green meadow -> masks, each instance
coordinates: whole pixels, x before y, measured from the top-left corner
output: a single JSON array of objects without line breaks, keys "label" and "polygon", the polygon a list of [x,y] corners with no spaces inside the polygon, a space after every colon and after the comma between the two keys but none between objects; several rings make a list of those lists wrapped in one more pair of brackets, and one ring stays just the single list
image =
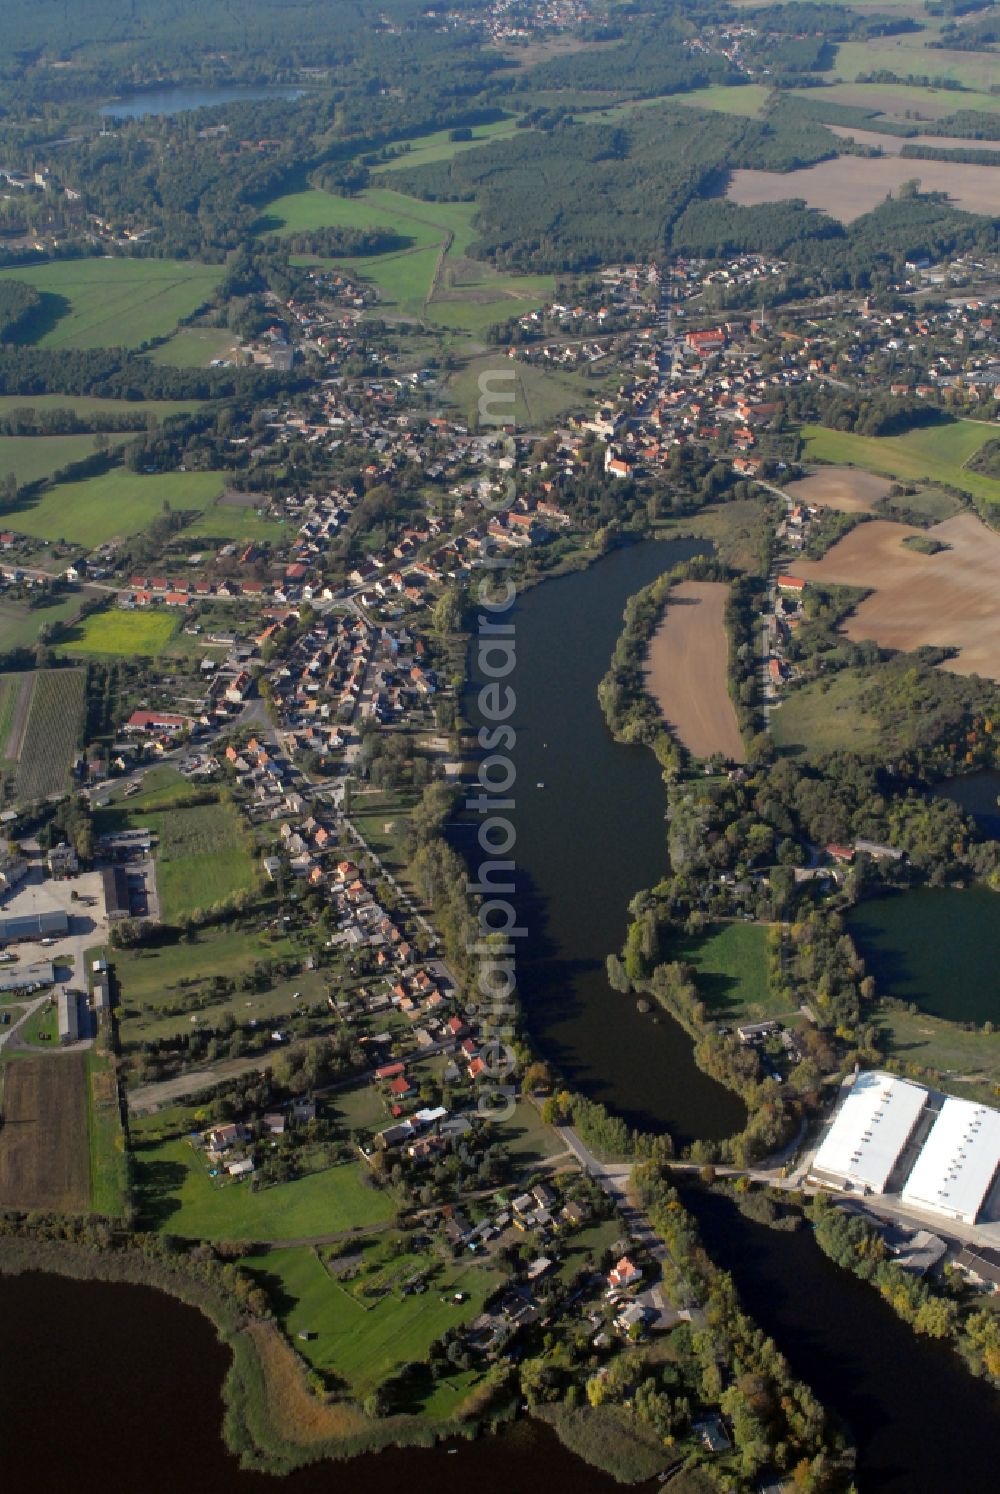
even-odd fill
[{"label": "green meadow", "polygon": [[[602,388],[600,379],[587,381],[577,374],[547,369],[513,360],[502,362],[502,373],[514,375],[512,383],[501,377],[495,378],[492,386],[500,396],[513,391],[516,400],[509,405],[498,400],[493,409],[520,426],[541,427],[559,419],[570,411],[588,408]],[[481,374],[497,370],[497,358],[495,354],[472,358],[448,379],[447,396],[470,425],[476,425],[478,405],[481,395],[479,383]]]},{"label": "green meadow", "polygon": [[[468,1323],[481,1311],[484,1301],[501,1281],[501,1274],[472,1261],[440,1262],[426,1256],[405,1258],[399,1262],[400,1274],[390,1290],[370,1305],[364,1305],[351,1289],[334,1280],[313,1249],[298,1247],[247,1258],[245,1262],[274,1295],[283,1329],[295,1341],[300,1332],[310,1335],[295,1345],[313,1367],[345,1379],[357,1397],[364,1396],[405,1364],[424,1361],[433,1342],[449,1328]],[[425,1293],[402,1296],[398,1289],[405,1273],[430,1269],[431,1277]],[[363,1270],[380,1250],[377,1241],[363,1251]]]},{"label": "green meadow", "polygon": [[767,940],[769,931],[765,925],[742,922],[719,924],[703,936],[670,940],[670,957],[694,966],[696,983],[703,1000],[713,1016],[734,1020],[759,1019],[787,1009],[787,1002],[776,1002],[769,989]]},{"label": "green meadow", "polygon": [[0,420],[16,412],[31,410],[36,412],[51,411],[69,411],[81,419],[100,418],[107,415],[110,425],[121,415],[137,416],[141,419],[152,416],[161,421],[174,415],[188,413],[199,408],[199,401],[107,399],[91,396],[58,394],[24,394],[0,395]]},{"label": "green meadow", "polygon": [[179,624],[179,614],[174,611],[157,610],[127,611],[117,608],[92,614],[65,631],[58,643],[62,651],[71,655],[88,656],[150,657],[159,655],[173,636]]},{"label": "green meadow", "polygon": [[120,807],[100,810],[96,818],[100,831],[123,828],[148,828],[156,838],[154,850],[157,890],[163,922],[175,924],[198,909],[205,909],[238,892],[252,889],[256,882],[255,869],[239,812],[229,803],[216,802],[190,806],[148,810]]},{"label": "green meadow", "polygon": [[968,470],[964,464],[988,441],[996,438],[996,428],[982,422],[959,419],[953,421],[915,428],[897,437],[869,437],[808,425],[801,427],[806,460],[845,463],[907,481],[939,483],[991,503],[1000,503],[1000,481]]},{"label": "green meadow", "polygon": [[484,125],[477,125],[472,128],[472,139],[467,141],[454,141],[450,139],[451,130],[441,130],[408,141],[399,156],[376,168],[374,174],[379,176],[400,168],[429,164],[451,159],[456,155],[485,144],[511,136],[517,132],[517,118],[513,116]]},{"label": "green meadow", "polygon": [[[25,486],[50,477],[61,469],[95,455],[95,437],[89,434],[76,435],[0,436],[0,479],[13,472],[19,486]],[[132,438],[123,434],[111,434],[106,437],[110,447],[117,447]]]},{"label": "green meadow", "polygon": [[135,1160],[137,1204],[144,1222],[185,1238],[214,1240],[265,1241],[312,1237],[379,1223],[391,1218],[395,1207],[388,1196],[362,1183],[362,1163],[348,1163],[253,1193],[247,1183],[212,1179],[204,1159],[183,1139],[137,1149]]},{"label": "green meadow", "polygon": [[94,258],[15,268],[0,274],[29,283],[41,293],[42,303],[18,340],[47,348],[83,349],[105,346],[136,348],[148,340],[167,335],[210,298],[224,274],[224,267],[158,259]]},{"label": "green meadow", "polygon": [[131,535],[145,529],[162,511],[165,501],[176,510],[204,510],[223,490],[225,478],[223,473],[193,472],[145,475],[117,467],[104,474],[73,482],[60,483],[43,490],[38,496],[8,512],[7,521],[13,530],[47,540],[61,540],[91,548],[115,537]]},{"label": "green meadow", "polygon": [[233,333],[225,328],[202,327],[182,327],[149,354],[150,360],[159,365],[182,368],[191,367],[205,367],[215,360],[229,358],[239,341]]}]

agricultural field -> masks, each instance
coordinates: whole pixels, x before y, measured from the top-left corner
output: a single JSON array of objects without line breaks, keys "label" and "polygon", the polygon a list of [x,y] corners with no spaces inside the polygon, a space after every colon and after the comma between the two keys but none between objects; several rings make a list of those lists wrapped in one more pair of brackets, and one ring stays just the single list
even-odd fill
[{"label": "agricultural field", "polygon": [[886,496],[892,487],[890,480],[854,467],[823,467],[806,477],[787,484],[784,490],[788,498],[797,503],[816,504],[842,512],[872,512],[876,501]]},{"label": "agricultural field", "polygon": [[379,1224],[391,1218],[395,1207],[392,1200],[369,1184],[366,1164],[347,1163],[254,1193],[246,1183],[211,1179],[205,1160],[185,1139],[138,1147],[134,1155],[136,1204],[144,1224],[187,1238],[214,1240],[266,1241],[308,1238]]},{"label": "agricultural field", "polygon": [[[960,674],[976,673],[1000,681],[1000,614],[995,603],[1000,591],[1000,536],[971,513],[962,513],[927,531],[879,519],[854,529],[818,562],[796,561],[796,571],[806,579],[858,587],[871,591],[847,620],[843,632],[855,642],[873,638],[881,647],[909,651],[924,645],[955,648],[958,655],[941,666]],[[946,547],[935,555],[922,554],[903,544],[904,538],[927,535]]]},{"label": "agricultural field", "polygon": [[[466,1260],[444,1262],[426,1255],[405,1257],[395,1264],[386,1260],[386,1246],[375,1240],[361,1254],[362,1282],[383,1279],[392,1289],[368,1306],[359,1299],[359,1281],[338,1283],[313,1249],[302,1246],[244,1260],[278,1301],[281,1325],[290,1338],[307,1331],[311,1338],[296,1345],[312,1366],[346,1380],[355,1396],[363,1397],[408,1362],[422,1362],[432,1344],[448,1328],[468,1323],[481,1311],[483,1303],[501,1281],[501,1275],[484,1265]],[[398,1291],[404,1280],[418,1270],[431,1270],[427,1292],[404,1296]],[[460,1304],[452,1300],[457,1292],[465,1298]]]},{"label": "agricultural field", "polygon": [[0,759],[15,764],[19,756],[34,687],[35,675],[33,670],[0,675]]},{"label": "agricultural field", "polygon": [[50,541],[65,540],[91,549],[113,538],[132,535],[145,529],[162,511],[165,501],[176,510],[203,510],[221,493],[225,480],[224,473],[192,472],[145,475],[117,467],[102,475],[49,487],[8,513],[8,521],[13,530]]},{"label": "agricultural field", "polygon": [[923,192],[941,192],[957,207],[968,212],[993,215],[1000,192],[1000,167],[939,160],[841,155],[812,166],[784,173],[742,168],[732,171],[726,195],[729,200],[746,207],[798,198],[845,224],[877,208],[887,196],[897,193],[903,183],[919,178]]},{"label": "agricultural field", "polygon": [[[51,477],[55,473],[74,463],[80,462],[95,455],[95,436],[90,434],[73,435],[0,436],[0,480],[13,473],[19,488]],[[116,448],[132,438],[126,434],[109,434],[106,438],[110,448]]]},{"label": "agricultural field", "polygon": [[811,89],[804,93],[791,92],[796,96],[833,102],[868,109],[896,122],[912,123],[924,119],[937,119],[953,114],[957,109],[992,112],[1000,109],[1000,96],[987,93],[928,88],[906,84],[883,84],[833,83],[823,88],[820,94]]},{"label": "agricultural field", "polygon": [[695,938],[670,938],[669,957],[694,966],[697,986],[713,1018],[724,1018],[728,1021],[761,1020],[787,1011],[787,1002],[771,994],[768,978],[768,928],[764,925],[742,922],[717,925],[706,934]]},{"label": "agricultural field", "polygon": [[[968,89],[987,93],[996,82],[998,65],[997,54],[986,51],[974,52],[928,47],[927,42],[937,38],[941,28],[921,17],[925,30],[892,36],[872,37],[862,41],[843,42],[838,46],[832,76],[851,83],[858,77],[880,70],[891,71],[900,77],[921,76],[949,79]],[[955,107],[963,107],[960,94]]]},{"label": "agricultural field", "polygon": [[863,671],[847,669],[792,689],[770,716],[769,726],[772,738],[779,753],[817,757],[837,751],[867,752],[876,748],[881,736],[877,719],[860,708],[858,695],[870,685],[870,676]]},{"label": "agricultural field", "polygon": [[81,419],[97,419],[107,417],[110,425],[123,415],[145,417],[153,416],[161,422],[175,415],[189,413],[201,407],[198,401],[151,400],[145,401],[96,397],[71,394],[14,394],[0,396],[0,419],[9,418],[13,413],[28,410],[36,412],[69,411]]},{"label": "agricultural field", "polygon": [[36,673],[22,742],[15,783],[15,796],[20,803],[28,803],[50,795],[65,792],[72,763],[79,746],[79,732],[84,706],[85,673],[82,669],[43,669]]},{"label": "agricultural field", "polygon": [[59,649],[68,655],[80,656],[157,657],[177,632],[181,615],[172,610],[156,610],[128,611],[117,608],[91,614],[65,631],[59,641]]},{"label": "agricultural field", "polygon": [[90,1158],[87,1115],[88,1098],[86,1054],[20,1056],[3,1065],[0,1075],[2,1124],[0,1128],[0,1207],[83,1212],[91,1207]]},{"label": "agricultural field", "polygon": [[[1000,166],[1000,141],[977,140],[972,142],[967,138],[946,136],[922,135],[907,137],[888,134],[872,130],[866,130],[833,125],[827,127],[841,139],[853,139],[857,144],[877,148],[886,154],[899,155],[905,145],[924,145],[939,149],[944,148],[968,149],[971,143],[977,149],[990,150],[998,152],[998,166]],[[919,158],[911,158],[911,162],[916,159],[919,165]]]},{"label": "agricultural field", "polygon": [[766,86],[757,84],[738,86],[716,84],[705,88],[671,96],[669,102],[676,104],[682,104],[731,115],[758,118],[772,92]]},{"label": "agricultural field", "polygon": [[150,361],[159,365],[179,368],[196,367],[206,367],[216,360],[228,360],[236,350],[238,340],[233,332],[223,328],[197,327],[181,327],[164,342],[150,352]]},{"label": "agricultural field", "polygon": [[959,419],[922,427],[916,427],[899,436],[867,437],[805,424],[801,429],[804,446],[804,460],[848,464],[905,481],[923,484],[938,483],[982,500],[1000,505],[1000,481],[970,470],[965,465],[974,454],[995,435],[995,429],[984,422]]},{"label": "agricultural field", "polygon": [[94,258],[18,267],[0,274],[31,284],[41,294],[42,304],[19,340],[45,348],[83,349],[107,346],[138,348],[150,339],[166,336],[210,298],[225,273],[223,267],[160,259]]},{"label": "agricultural field", "polygon": [[729,762],[744,762],[745,751],[728,685],[728,639],[725,627],[725,611],[728,589],[726,583],[685,581],[672,587],[664,614],[649,644],[643,672],[647,687],[670,730],[693,757],[706,758],[720,752]]}]

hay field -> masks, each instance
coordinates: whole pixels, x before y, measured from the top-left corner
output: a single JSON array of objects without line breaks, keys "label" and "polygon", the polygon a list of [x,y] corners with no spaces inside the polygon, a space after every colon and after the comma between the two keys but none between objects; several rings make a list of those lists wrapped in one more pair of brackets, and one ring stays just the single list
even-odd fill
[{"label": "hay field", "polygon": [[[927,531],[878,519],[854,529],[818,562],[796,560],[796,571],[806,579],[872,589],[849,619],[843,631],[854,641],[873,639],[886,648],[909,651],[924,645],[958,648],[958,656],[941,666],[963,675],[976,673],[1000,682],[1000,536],[986,527],[974,514],[964,512]],[[913,535],[928,535],[950,547],[930,557],[909,549],[902,542]]]},{"label": "hay field", "polygon": [[811,167],[784,173],[739,168],[732,172],[726,198],[740,205],[752,206],[798,198],[846,224],[875,209],[890,194],[895,194],[903,183],[918,178],[923,191],[942,191],[956,207],[970,212],[994,215],[1000,198],[1000,176],[994,166],[892,157],[874,158],[840,156]]},{"label": "hay field", "polygon": [[647,686],[670,728],[685,748],[695,757],[706,758],[717,752],[731,762],[745,761],[745,752],[728,686],[728,640],[723,622],[728,588],[724,582],[682,582],[672,588],[665,614],[651,641],[644,670]]},{"label": "hay field", "polygon": [[150,339],[170,334],[180,322],[209,300],[224,274],[224,267],[164,259],[92,258],[18,267],[0,274],[27,282],[40,292],[43,302],[17,339],[43,347],[84,349],[105,346],[136,348]]},{"label": "hay field", "polygon": [[850,467],[826,467],[806,477],[788,484],[784,490],[789,498],[798,503],[817,504],[844,513],[871,512],[876,500],[887,495],[893,485],[888,479]]},{"label": "hay field", "polygon": [[81,1212],[90,1206],[90,1175],[86,1054],[82,1053],[15,1058],[3,1067],[2,1125],[0,1129],[0,1206]]}]

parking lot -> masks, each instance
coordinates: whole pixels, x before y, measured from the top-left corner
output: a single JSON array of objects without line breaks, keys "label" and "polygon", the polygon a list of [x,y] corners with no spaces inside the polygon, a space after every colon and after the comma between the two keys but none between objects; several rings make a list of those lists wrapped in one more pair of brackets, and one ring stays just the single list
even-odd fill
[{"label": "parking lot", "polygon": [[88,984],[84,954],[87,949],[106,941],[108,932],[100,871],[85,872],[71,878],[56,880],[47,877],[41,857],[33,857],[27,877],[8,897],[1,910],[4,916],[30,916],[61,909],[68,914],[70,933],[43,944],[39,941],[22,941],[11,947],[23,964],[53,961],[58,982],[87,990]]}]

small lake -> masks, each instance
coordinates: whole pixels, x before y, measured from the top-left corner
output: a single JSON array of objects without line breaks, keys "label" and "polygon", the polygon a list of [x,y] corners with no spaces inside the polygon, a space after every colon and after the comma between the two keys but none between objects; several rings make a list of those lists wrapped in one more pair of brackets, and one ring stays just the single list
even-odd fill
[{"label": "small lake", "polygon": [[935,786],[933,796],[951,800],[975,820],[983,834],[991,838],[1000,840],[1000,771],[984,771],[957,777]]},{"label": "small lake", "polygon": [[178,114],[204,108],[228,104],[274,99],[294,100],[302,96],[305,90],[291,86],[271,85],[221,85],[214,87],[181,86],[140,92],[102,105],[99,112],[105,118],[132,119],[153,116]]},{"label": "small lake", "polygon": [[[4,1432],[0,1442],[0,1487],[12,1491],[66,1489],[85,1494],[131,1490],[149,1494],[320,1494],[349,1488],[375,1494],[433,1491],[437,1494],[513,1494],[539,1485],[586,1494],[614,1494],[622,1486],[569,1453],[543,1424],[522,1420],[497,1436],[432,1448],[395,1449],[342,1464],[325,1460],[282,1478],[241,1469],[222,1441],[222,1384],[231,1359],[206,1317],[167,1295],[145,1287],[73,1280],[30,1272],[18,1277],[0,1277],[0,1395]],[[54,1423],[54,1394],[64,1402]]]},{"label": "small lake", "polygon": [[848,926],[881,994],[912,1002],[932,1015],[957,1021],[1000,1023],[1000,896],[978,884],[965,889],[921,888],[891,893],[864,901],[848,913]]},{"label": "small lake", "polygon": [[[623,944],[628,922],[628,903],[638,890],[654,886],[667,873],[666,796],[658,763],[649,748],[617,744],[608,731],[596,692],[623,626],[623,609],[628,598],[679,561],[706,550],[705,545],[690,541],[645,541],[618,548],[583,571],[547,581],[523,593],[507,615],[515,624],[516,668],[509,680],[516,694],[515,805],[510,817],[516,829],[516,903],[527,934],[518,952],[518,982],[527,1022],[537,1046],[575,1087],[644,1129],[669,1132],[680,1144],[697,1137],[720,1139],[742,1128],[746,1113],[739,1098],[696,1068],[690,1036],[666,1014],[640,1015],[634,997],[614,993],[607,980],[605,958]],[[472,863],[477,861],[476,825],[459,824],[453,841]],[[465,702],[465,717],[478,728],[480,719],[474,693]],[[481,685],[472,656],[473,690]]]}]

